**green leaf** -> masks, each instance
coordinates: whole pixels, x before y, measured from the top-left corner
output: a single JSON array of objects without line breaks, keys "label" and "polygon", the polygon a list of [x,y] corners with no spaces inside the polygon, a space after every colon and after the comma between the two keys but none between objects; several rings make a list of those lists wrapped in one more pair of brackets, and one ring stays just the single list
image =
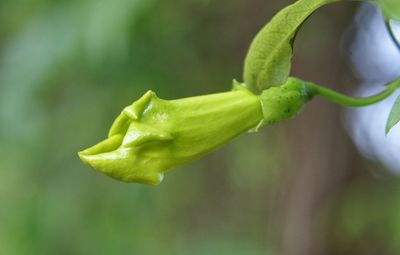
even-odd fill
[{"label": "green leaf", "polygon": [[376,0],[379,4],[383,12],[386,17],[391,19],[398,20],[400,21],[400,1],[398,0]]},{"label": "green leaf", "polygon": [[283,9],[268,23],[261,30],[256,36],[251,45],[247,54],[244,65],[244,81],[247,87],[254,92],[258,93],[267,88],[273,86],[277,86],[285,83],[289,75],[291,66],[292,51],[292,44],[297,32],[303,23],[315,10],[324,5],[339,0],[300,0]]},{"label": "green leaf", "polygon": [[400,122],[400,95],[396,100],[393,106],[388,119],[386,126],[386,134],[388,134],[393,127]]}]

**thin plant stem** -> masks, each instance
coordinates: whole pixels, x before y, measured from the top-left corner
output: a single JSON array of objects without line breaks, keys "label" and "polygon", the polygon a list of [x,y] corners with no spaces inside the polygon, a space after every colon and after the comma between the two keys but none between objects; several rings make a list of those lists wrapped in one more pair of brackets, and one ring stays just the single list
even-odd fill
[{"label": "thin plant stem", "polygon": [[391,25],[390,19],[386,19],[385,22],[386,27],[392,40],[400,52],[400,43],[395,34]]},{"label": "thin plant stem", "polygon": [[400,79],[389,84],[385,90],[378,94],[374,95],[370,97],[362,98],[356,98],[347,96],[332,90],[328,88],[319,86],[313,83],[308,83],[306,84],[308,88],[312,93],[312,94],[321,96],[327,99],[332,102],[345,106],[350,107],[361,107],[371,105],[383,100],[390,96],[396,89],[400,87]]}]

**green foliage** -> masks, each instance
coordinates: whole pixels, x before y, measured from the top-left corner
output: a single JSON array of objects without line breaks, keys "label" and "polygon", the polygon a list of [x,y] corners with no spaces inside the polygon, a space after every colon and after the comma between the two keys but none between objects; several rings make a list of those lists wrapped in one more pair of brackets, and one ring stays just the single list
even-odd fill
[{"label": "green foliage", "polygon": [[374,0],[378,2],[383,12],[387,18],[396,20],[400,21],[400,5],[398,0]]},{"label": "green foliage", "polygon": [[257,93],[272,86],[278,86],[286,82],[290,72],[292,55],[293,42],[297,32],[305,20],[315,11],[322,6],[336,0],[300,0],[283,9],[268,22],[255,37],[248,51],[244,64],[244,82],[249,89]]},{"label": "green foliage", "polygon": [[[400,119],[400,97],[397,99],[392,107],[392,108],[387,121],[385,130],[386,134],[387,135],[394,126],[399,123]],[[400,79],[389,84],[389,87],[397,88],[400,87]]]},{"label": "green foliage", "polygon": [[396,100],[391,110],[386,126],[386,134],[388,134],[393,127],[400,122],[400,95]]},{"label": "green foliage", "polygon": [[[247,54],[244,64],[244,83],[247,88],[256,93],[260,93],[264,90],[272,86],[278,86],[286,82],[289,76],[293,51],[293,43],[296,36],[297,32],[305,20],[315,11],[322,6],[336,1],[334,0],[300,0],[283,9],[276,15],[261,29],[252,42]],[[341,95],[340,94],[318,86],[314,86],[315,93],[325,97],[330,100],[343,105],[357,107],[368,105],[384,99],[391,94],[397,86],[391,90],[387,90],[376,96],[360,100]],[[387,17],[397,19],[400,17],[400,3],[396,0],[379,0],[380,4]],[[386,133],[399,121],[397,116],[396,103],[387,122]],[[394,36],[388,22],[389,29],[392,37]]]}]

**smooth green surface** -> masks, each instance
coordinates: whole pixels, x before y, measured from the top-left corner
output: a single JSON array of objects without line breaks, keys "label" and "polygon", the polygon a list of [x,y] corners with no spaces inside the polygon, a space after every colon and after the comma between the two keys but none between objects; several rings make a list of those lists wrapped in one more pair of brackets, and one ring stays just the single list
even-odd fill
[{"label": "smooth green surface", "polygon": [[249,89],[259,94],[263,90],[272,86],[277,86],[285,83],[289,75],[291,67],[291,63],[293,52],[293,42],[297,32],[305,20],[315,11],[320,7],[329,3],[335,2],[335,0],[300,0],[282,10],[271,19],[261,30],[254,39],[248,51],[244,64],[244,82]]},{"label": "smooth green surface", "polygon": [[393,105],[390,113],[388,119],[386,126],[386,134],[388,134],[393,127],[400,122],[400,97],[398,97]]},{"label": "smooth green surface", "polygon": [[387,18],[396,20],[400,21],[400,2],[397,0],[376,0],[379,4],[382,9],[383,12]]}]

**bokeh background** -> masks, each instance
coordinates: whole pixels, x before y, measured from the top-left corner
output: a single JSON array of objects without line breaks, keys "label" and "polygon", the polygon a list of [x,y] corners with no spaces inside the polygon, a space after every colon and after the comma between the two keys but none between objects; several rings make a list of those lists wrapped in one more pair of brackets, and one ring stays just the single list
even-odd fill
[{"label": "bokeh background", "polygon": [[[391,105],[369,106],[370,112],[347,111],[321,99],[315,99],[293,120],[264,129],[256,134],[245,134],[207,156],[167,175],[162,185],[155,187],[117,182],[92,170],[78,161],[77,152],[104,138],[110,125],[122,108],[138,98],[149,89],[155,90],[160,98],[171,99],[229,90],[233,78],[241,80],[243,59],[253,36],[278,10],[293,1],[231,0],[71,0],[67,1],[31,0],[0,0],[0,254],[160,254],[167,255],[244,254],[248,255],[373,254],[400,254],[400,184],[398,180],[400,151],[399,144],[400,130],[397,126],[389,137],[384,136],[384,122]],[[368,95],[383,88],[383,84],[399,74],[399,56],[381,23],[381,17],[374,7],[345,2],[322,8],[305,23],[296,41],[293,74],[343,92]],[[387,42],[379,47],[381,38]]]}]

